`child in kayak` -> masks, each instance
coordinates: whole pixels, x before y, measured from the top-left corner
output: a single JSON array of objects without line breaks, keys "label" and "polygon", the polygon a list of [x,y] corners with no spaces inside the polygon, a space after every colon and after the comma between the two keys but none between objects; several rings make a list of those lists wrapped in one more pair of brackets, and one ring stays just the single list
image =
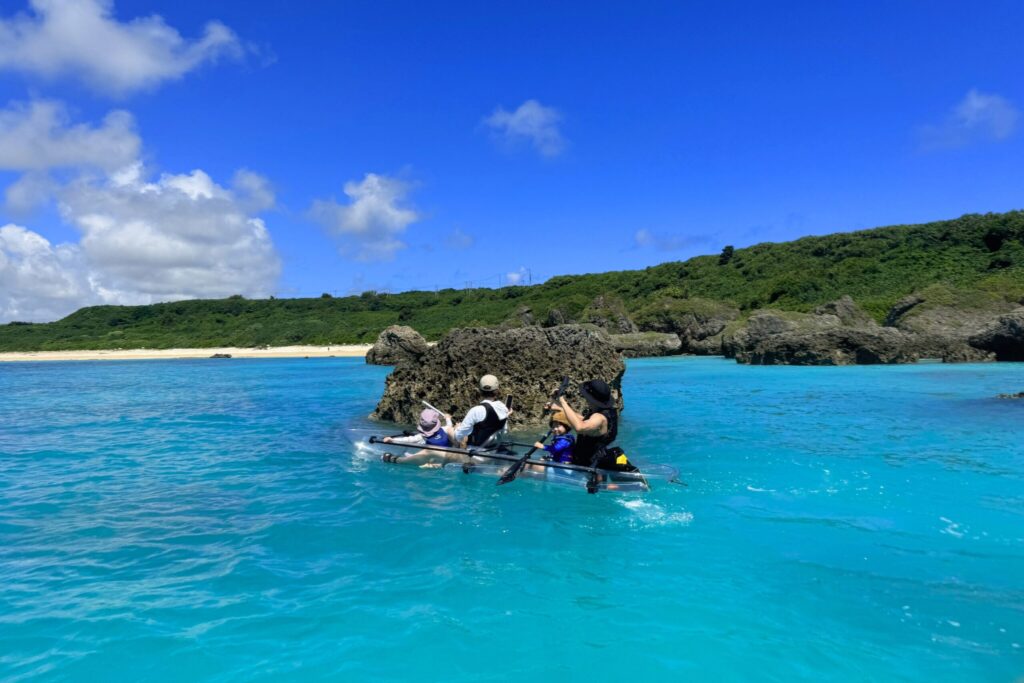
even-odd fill
[{"label": "child in kayak", "polygon": [[547,457],[555,462],[562,463],[572,463],[575,439],[571,433],[571,426],[565,413],[558,409],[551,415],[550,424],[553,438],[550,444],[545,445],[538,441],[533,445],[537,448],[541,448],[549,454]]},{"label": "child in kayak", "polygon": [[[406,455],[398,455],[386,453],[381,457],[384,462],[404,464],[417,464],[442,463],[451,459],[449,453],[430,450],[430,446],[448,448],[452,446],[452,424],[450,416],[441,414],[431,409],[426,409],[421,412],[417,429],[418,433],[410,436],[396,437],[385,437],[382,442],[425,446],[425,449]],[[445,423],[442,428],[441,417],[445,418]]]}]

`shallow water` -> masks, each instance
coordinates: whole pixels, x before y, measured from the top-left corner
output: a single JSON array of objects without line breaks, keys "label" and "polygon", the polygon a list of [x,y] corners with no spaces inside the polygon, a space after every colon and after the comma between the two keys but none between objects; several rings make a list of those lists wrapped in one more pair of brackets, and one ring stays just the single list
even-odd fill
[{"label": "shallow water", "polygon": [[498,488],[482,477],[390,466],[357,456],[347,438],[373,406],[387,371],[354,359],[99,362],[0,364],[0,678],[7,680],[500,680],[678,680],[1012,680],[1024,674],[1024,401],[996,401],[995,393],[1024,390],[1024,364],[834,368],[748,367],[717,359],[672,358],[629,362],[621,443],[635,460],[675,464],[688,486],[663,485],[648,495],[587,494],[525,481]]}]

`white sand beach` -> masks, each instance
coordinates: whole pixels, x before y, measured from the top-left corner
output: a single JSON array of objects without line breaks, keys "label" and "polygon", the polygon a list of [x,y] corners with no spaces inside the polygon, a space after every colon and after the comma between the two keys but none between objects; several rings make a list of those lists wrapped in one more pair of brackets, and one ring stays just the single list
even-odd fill
[{"label": "white sand beach", "polygon": [[82,360],[128,360],[208,358],[215,354],[228,354],[233,358],[350,357],[364,357],[372,345],[332,345],[330,346],[294,346],[259,348],[240,348],[228,347],[206,348],[145,349],[91,350],[20,352],[10,352],[0,353],[0,362]]}]

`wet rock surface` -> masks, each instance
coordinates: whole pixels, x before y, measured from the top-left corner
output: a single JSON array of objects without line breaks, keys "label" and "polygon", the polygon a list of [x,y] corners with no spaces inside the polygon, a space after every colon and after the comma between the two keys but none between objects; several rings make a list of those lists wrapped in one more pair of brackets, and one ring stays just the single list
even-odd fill
[{"label": "wet rock surface", "polygon": [[451,413],[456,422],[479,401],[478,380],[484,374],[496,374],[500,383],[499,395],[503,400],[510,394],[513,398],[513,428],[545,426],[547,417],[542,408],[565,375],[570,378],[570,387],[566,395],[573,406],[582,409],[585,403],[578,393],[578,384],[585,380],[600,379],[608,383],[616,393],[618,406],[622,409],[621,381],[626,368],[609,335],[591,326],[566,325],[551,328],[529,327],[509,329],[467,328],[453,330],[437,344],[426,351],[416,364],[400,364],[387,378],[384,393],[371,418],[407,424],[412,423],[423,407],[421,400],[426,400],[439,409]]},{"label": "wet rock surface", "polygon": [[387,328],[381,332],[372,348],[368,352],[365,359],[367,364],[384,365],[397,365],[403,362],[417,360],[426,353],[429,347],[425,339],[411,327],[395,325]]}]

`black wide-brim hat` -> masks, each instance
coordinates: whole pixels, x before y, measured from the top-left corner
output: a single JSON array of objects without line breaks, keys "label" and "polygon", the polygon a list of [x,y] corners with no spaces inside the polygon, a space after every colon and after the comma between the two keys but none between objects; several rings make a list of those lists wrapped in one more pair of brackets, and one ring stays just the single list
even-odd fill
[{"label": "black wide-brim hat", "polygon": [[587,399],[600,408],[610,408],[613,406],[612,401],[611,388],[603,381],[598,379],[582,383],[579,387],[580,394]]}]

